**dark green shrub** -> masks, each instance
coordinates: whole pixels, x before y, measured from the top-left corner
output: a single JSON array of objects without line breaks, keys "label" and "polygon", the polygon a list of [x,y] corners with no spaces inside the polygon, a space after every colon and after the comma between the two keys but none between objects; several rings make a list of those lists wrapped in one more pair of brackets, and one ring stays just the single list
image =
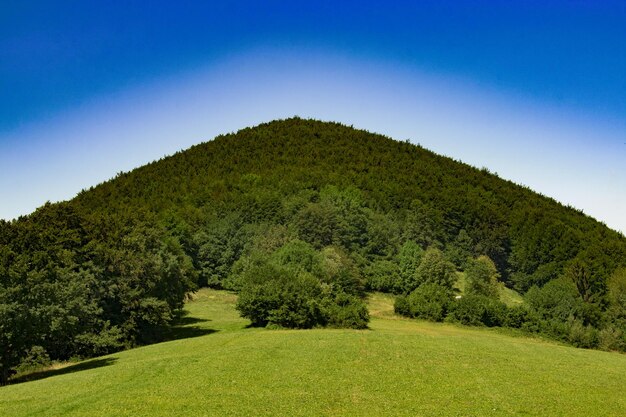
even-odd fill
[{"label": "dark green shrub", "polygon": [[364,302],[359,298],[345,293],[339,293],[334,299],[330,298],[325,299],[324,315],[328,326],[339,328],[347,328],[362,329],[367,328],[369,317],[368,309]]},{"label": "dark green shrub", "polygon": [[[346,293],[343,286],[355,289],[346,283],[356,279],[351,272],[351,264],[336,251],[326,251],[323,255],[316,252],[306,243],[300,242],[282,251],[271,260],[258,260],[242,270],[239,280],[240,286],[239,296],[236,307],[243,317],[250,319],[253,326],[264,326],[292,328],[309,328],[328,325],[333,327],[366,328],[369,317],[366,306],[360,298],[353,294]],[[298,259],[304,259],[304,266],[297,266]],[[316,278],[309,270],[321,276]],[[307,255],[299,258],[296,253]],[[278,265],[271,261],[283,263]]]},{"label": "dark green shrub", "polygon": [[434,321],[442,321],[445,317],[450,303],[452,299],[452,293],[449,289],[433,283],[429,283],[421,285],[406,297],[406,301],[408,313],[407,315],[411,317],[424,319]]},{"label": "dark green shrub", "polygon": [[365,291],[365,281],[362,277],[359,269],[347,253],[341,247],[332,246],[324,248],[321,252],[321,269],[322,273],[320,278],[323,283],[330,285],[335,293],[345,292],[357,296],[363,296]]},{"label": "dark green shrub", "polygon": [[490,327],[501,326],[506,322],[507,308],[505,304],[485,296],[475,295],[467,295],[451,303],[447,320],[461,323],[467,325],[479,326],[484,325]]},{"label": "dark green shrub", "polygon": [[395,313],[401,315],[405,316],[410,317],[410,313],[409,304],[407,298],[408,297],[404,295],[400,295],[396,297],[394,304],[394,309]]},{"label": "dark green shrub", "polygon": [[426,250],[416,271],[416,284],[415,288],[406,288],[411,291],[423,284],[431,283],[439,285],[443,287],[451,289],[456,279],[454,266],[448,261],[445,258],[442,251],[433,247],[431,247]]},{"label": "dark green shrub", "polygon": [[49,366],[51,363],[50,357],[44,348],[40,346],[33,346],[28,352],[24,358],[16,369],[17,372],[25,372],[40,369]]},{"label": "dark green shrub", "polygon": [[530,309],[522,305],[523,306],[508,307],[505,314],[501,325],[505,327],[525,329],[526,331],[535,332],[539,330],[539,317]]},{"label": "dark green shrub", "polygon": [[570,317],[583,319],[584,313],[584,303],[580,297],[574,285],[570,282],[564,279],[558,279],[548,283],[541,288],[534,286],[526,293],[525,298],[528,304],[545,320],[555,320],[562,323],[566,322]]},{"label": "dark green shrub", "polygon": [[611,351],[623,351],[626,346],[626,338],[624,332],[620,329],[614,326],[610,326],[603,329],[598,332],[598,347],[601,349]]},{"label": "dark green shrub", "polygon": [[320,309],[321,287],[319,281],[309,274],[295,274],[283,268],[277,267],[271,264],[257,265],[246,271],[243,277],[243,283],[236,306],[242,316],[251,320],[253,326],[265,326],[269,324],[292,328],[310,328],[324,322]]},{"label": "dark green shrub", "polygon": [[585,348],[595,348],[598,344],[598,331],[594,327],[587,325],[586,327],[581,321],[574,321],[569,324],[569,328],[568,341],[576,347]]},{"label": "dark green shrub", "polygon": [[420,265],[424,252],[422,248],[415,242],[409,240],[403,244],[396,258],[396,260],[399,266],[399,276],[400,278],[396,290],[398,292],[405,293],[409,293],[419,286],[416,274],[418,266]]}]

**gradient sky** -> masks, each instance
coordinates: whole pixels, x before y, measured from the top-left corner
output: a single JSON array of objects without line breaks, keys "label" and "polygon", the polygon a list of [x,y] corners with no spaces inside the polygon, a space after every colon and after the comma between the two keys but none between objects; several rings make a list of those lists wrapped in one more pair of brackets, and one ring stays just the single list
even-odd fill
[{"label": "gradient sky", "polygon": [[597,1],[451,2],[301,1],[224,1],[24,2],[0,0],[0,217],[9,219],[30,212],[45,202],[72,198],[78,191],[153,160],[242,127],[295,115],[335,121],[413,142],[492,172],[583,210],[616,230],[626,230],[626,2]]}]

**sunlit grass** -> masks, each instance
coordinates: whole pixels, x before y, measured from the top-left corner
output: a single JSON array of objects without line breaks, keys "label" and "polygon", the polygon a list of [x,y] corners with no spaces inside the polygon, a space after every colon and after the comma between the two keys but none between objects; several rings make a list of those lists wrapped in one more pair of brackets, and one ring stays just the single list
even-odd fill
[{"label": "sunlit grass", "polygon": [[239,318],[234,308],[235,295],[220,291],[201,290],[187,306],[190,319],[187,326],[216,331],[201,336],[148,346],[100,358],[92,366],[34,381],[0,388],[0,415],[7,416],[270,416],[340,415],[347,416],[492,416],[515,415],[558,416],[622,416],[626,407],[626,355],[577,349],[529,338],[508,336],[500,332],[404,319],[393,315],[393,298],[383,294],[373,294],[368,298],[372,319],[369,330],[271,330],[247,328],[248,321]]}]

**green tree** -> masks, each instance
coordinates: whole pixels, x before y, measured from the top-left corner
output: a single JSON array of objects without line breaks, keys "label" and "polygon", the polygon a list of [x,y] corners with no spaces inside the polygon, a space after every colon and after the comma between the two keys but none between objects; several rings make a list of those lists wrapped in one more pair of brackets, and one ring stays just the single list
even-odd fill
[{"label": "green tree", "polygon": [[467,283],[466,291],[468,294],[481,295],[493,298],[498,298],[498,282],[499,274],[494,263],[488,257],[483,255],[468,262],[468,265],[465,271]]},{"label": "green tree", "polygon": [[424,255],[424,252],[420,246],[414,241],[407,241],[402,246],[397,256],[397,262],[399,266],[400,278],[400,284],[393,288],[401,292],[408,293],[419,286],[416,273]]},{"label": "green tree", "polygon": [[469,261],[473,255],[474,244],[471,238],[465,229],[461,229],[453,242],[446,247],[446,254],[449,260],[458,268],[463,270],[466,268]]},{"label": "green tree", "polygon": [[456,278],[453,265],[448,261],[445,258],[442,251],[436,248],[431,247],[426,250],[422,259],[416,271],[416,282],[418,286],[428,283],[433,283],[441,286],[445,288],[452,289],[454,283]]}]

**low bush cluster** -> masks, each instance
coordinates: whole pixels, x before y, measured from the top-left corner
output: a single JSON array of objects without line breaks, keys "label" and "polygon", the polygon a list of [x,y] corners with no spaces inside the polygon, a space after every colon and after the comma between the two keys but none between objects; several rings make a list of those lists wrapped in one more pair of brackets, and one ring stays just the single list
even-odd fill
[{"label": "low bush cluster", "polygon": [[264,326],[294,328],[308,328],[324,326],[361,329],[367,327],[369,317],[367,309],[362,299],[363,285],[357,270],[348,256],[337,248],[328,247],[318,252],[312,245],[295,239],[264,258],[257,254],[242,260],[237,268],[238,276],[233,282],[240,292],[236,307],[243,317],[250,319],[253,326]]}]

